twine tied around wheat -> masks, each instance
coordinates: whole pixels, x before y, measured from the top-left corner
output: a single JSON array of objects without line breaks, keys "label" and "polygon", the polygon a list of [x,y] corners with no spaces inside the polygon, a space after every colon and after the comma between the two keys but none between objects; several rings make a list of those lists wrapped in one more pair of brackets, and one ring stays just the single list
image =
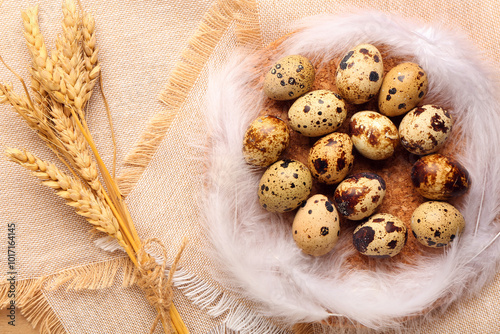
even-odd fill
[{"label": "twine tied around wheat", "polygon": [[[137,284],[143,289],[150,304],[156,308],[158,313],[150,330],[150,334],[154,332],[159,321],[168,325],[168,331],[174,332],[175,330],[171,325],[172,321],[170,313],[170,309],[172,304],[172,284],[173,274],[175,273],[183,251],[187,243],[187,239],[184,239],[180,249],[177,254],[170,268],[167,279],[165,281],[165,274],[167,254],[167,250],[164,244],[157,238],[150,238],[143,242],[141,247],[137,253],[139,264],[137,267],[137,273],[138,279]],[[147,248],[153,244],[155,244],[160,248],[163,258],[160,264],[152,257],[147,253]]]}]

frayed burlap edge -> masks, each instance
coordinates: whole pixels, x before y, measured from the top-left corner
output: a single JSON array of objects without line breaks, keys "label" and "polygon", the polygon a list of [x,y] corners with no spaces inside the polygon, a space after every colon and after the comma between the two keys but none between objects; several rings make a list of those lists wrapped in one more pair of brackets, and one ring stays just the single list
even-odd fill
[{"label": "frayed burlap edge", "polygon": [[[41,334],[66,334],[67,332],[59,318],[50,305],[48,301],[41,291],[41,286],[43,282],[37,279],[30,279],[16,282],[16,308],[20,308],[20,312],[33,327],[38,329]],[[0,285],[0,309],[7,307],[10,302],[8,295],[10,284],[8,283]]]},{"label": "frayed burlap edge", "polygon": [[255,0],[236,1],[240,3],[238,12],[236,12],[234,16],[236,24],[236,35],[238,43],[248,48],[255,49],[259,49],[264,47],[263,36],[262,38],[258,4]]},{"label": "frayed burlap edge", "polygon": [[[52,275],[46,276],[36,279],[30,279],[15,282],[16,286],[15,293],[15,304],[19,311],[33,327],[38,329],[43,334],[60,334],[67,333],[59,318],[50,305],[43,292],[47,290],[54,290],[64,286],[67,290],[77,290],[90,289],[94,290],[107,288],[113,285],[119,271],[123,270],[123,279],[122,286],[128,287],[136,283],[137,277],[135,268],[131,261],[124,257],[103,262],[94,263],[74,268],[67,269]],[[9,294],[10,282],[0,284],[0,309],[7,307],[10,302]]]},{"label": "frayed burlap edge", "polygon": [[232,22],[236,21],[238,36],[241,37],[241,42],[253,47],[262,45],[262,39],[260,35],[257,2],[253,0],[236,0],[232,1],[218,0],[212,6],[203,19],[196,32],[189,41],[188,46],[181,55],[181,59],[174,68],[166,85],[159,98],[165,105],[165,109],[152,117],[145,131],[125,159],[123,169],[118,179],[122,193],[128,195],[140,178],[151,160],[157,149],[185,101],[188,95],[217,44],[224,33]]}]

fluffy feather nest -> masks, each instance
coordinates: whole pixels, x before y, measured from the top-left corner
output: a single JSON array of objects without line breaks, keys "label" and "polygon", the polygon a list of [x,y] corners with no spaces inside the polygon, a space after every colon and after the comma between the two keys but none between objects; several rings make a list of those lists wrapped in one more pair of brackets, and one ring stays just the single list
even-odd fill
[{"label": "fluffy feather nest", "polygon": [[330,255],[313,259],[299,251],[289,233],[289,226],[280,216],[266,212],[259,206],[256,190],[262,171],[247,165],[242,156],[242,141],[247,126],[259,113],[264,100],[261,90],[249,89],[259,74],[252,71],[255,59],[248,50],[238,50],[229,57],[228,63],[210,75],[206,115],[211,137],[207,186],[204,190],[201,211],[206,221],[206,233],[211,243],[211,254],[223,270],[224,275],[215,277],[226,286],[259,303],[265,315],[277,317],[289,323],[321,321],[331,316],[342,316],[374,329],[398,328],[401,319],[424,313],[438,303],[443,309],[465,294],[477,291],[494,276],[500,259],[500,242],[494,241],[500,230],[500,225],[497,219],[500,209],[500,133],[500,110],[491,69],[484,66],[478,53],[463,37],[451,32],[410,22],[375,12],[341,16],[320,16],[308,19],[295,26],[298,31],[285,40],[275,59],[290,54],[300,54],[315,59],[318,55],[325,59],[338,57],[357,44],[368,43],[388,46],[392,55],[413,59],[426,69],[430,81],[428,101],[451,106],[456,125],[463,129],[458,138],[466,146],[462,154],[455,156],[469,171],[473,182],[470,190],[456,205],[463,214],[467,223],[464,233],[450,245],[444,255],[420,256],[413,265],[401,264],[389,272],[382,266],[374,270],[346,270],[345,261],[351,251],[336,248]]}]

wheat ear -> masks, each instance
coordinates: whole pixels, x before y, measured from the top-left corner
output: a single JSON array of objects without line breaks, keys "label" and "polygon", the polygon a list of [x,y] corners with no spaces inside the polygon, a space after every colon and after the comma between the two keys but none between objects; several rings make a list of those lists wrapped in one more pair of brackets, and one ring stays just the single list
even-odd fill
[{"label": "wheat ear", "polygon": [[101,70],[101,67],[98,58],[98,52],[99,50],[96,45],[95,20],[90,14],[84,13],[82,21],[82,26],[83,42],[82,44],[84,53],[83,53],[85,69],[86,71],[84,79],[86,84],[85,87],[86,91],[84,101],[82,102],[86,103],[90,99],[93,87],[94,87]]},{"label": "wheat ear", "polygon": [[7,103],[11,104],[15,111],[25,120],[29,127],[36,131],[42,139],[50,141],[54,139],[54,134],[49,124],[46,114],[39,103],[35,103],[32,105],[26,95],[21,96],[14,92],[11,84],[0,84],[0,103]]},{"label": "wheat ear", "polygon": [[95,196],[93,192],[79,180],[72,177],[61,171],[53,164],[43,161],[27,151],[23,151],[13,148],[7,148],[5,152],[7,157],[12,161],[31,171],[34,176],[41,180],[42,184],[56,191],[57,195],[65,199],[67,204],[75,209],[77,214],[82,216],[98,230],[103,232],[117,239],[120,244],[125,248],[127,247],[121,232],[117,221],[108,205]]},{"label": "wheat ear", "polygon": [[58,57],[57,70],[62,77],[61,88],[61,92],[64,96],[64,101],[57,98],[58,102],[68,104],[76,108],[81,119],[83,119],[83,109],[86,99],[87,89],[86,74],[86,70],[83,58],[81,22],[74,1],[70,0],[65,0],[62,7],[64,17],[62,22],[63,34],[56,39],[56,46],[58,53]]},{"label": "wheat ear", "polygon": [[87,143],[84,137],[78,129],[74,118],[66,116],[62,105],[56,102],[51,102],[50,114],[54,129],[57,134],[58,139],[64,148],[64,152],[81,176],[98,195],[102,198],[104,191],[102,184],[99,179],[97,165],[93,159]]},{"label": "wheat ear", "polygon": [[42,35],[40,29],[38,19],[38,6],[28,8],[28,9],[22,12],[22,16],[24,28],[24,35],[26,43],[32,59],[32,66],[30,69],[32,89],[34,94],[35,99],[40,105],[44,102],[46,94],[56,92],[59,90],[61,78],[55,72],[54,68],[56,59],[54,57],[50,58]]}]

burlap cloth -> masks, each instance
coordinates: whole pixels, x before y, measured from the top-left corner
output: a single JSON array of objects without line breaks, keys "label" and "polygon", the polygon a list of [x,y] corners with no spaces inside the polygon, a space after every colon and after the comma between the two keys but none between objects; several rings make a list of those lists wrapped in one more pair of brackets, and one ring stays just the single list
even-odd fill
[{"label": "burlap cloth", "polygon": [[[302,0],[276,1],[221,1],[197,0],[192,2],[116,0],[103,1],[83,0],[83,7],[95,14],[106,95],[110,103],[117,139],[120,182],[140,236],[160,238],[167,246],[170,260],[174,257],[184,235],[190,239],[182,261],[182,270],[176,275],[175,304],[192,333],[223,332],[225,328],[247,328],[247,332],[266,333],[279,329],[272,322],[259,316],[251,303],[243,301],[211,279],[210,272],[217,269],[208,259],[196,202],[202,185],[204,145],[207,138],[202,112],[208,73],[220,67],[225,58],[240,43],[261,48],[290,31],[289,24],[294,20],[320,13],[338,13],[360,8],[373,8],[463,31],[484,54],[485,60],[500,66],[498,24],[500,8],[495,1],[386,1]],[[156,315],[138,287],[122,286],[128,262],[122,252],[110,253],[100,249],[91,242],[89,227],[47,189],[43,188],[19,166],[0,159],[0,279],[3,283],[7,276],[7,223],[16,223],[16,240],[17,302],[25,316],[49,333],[146,333]],[[449,333],[478,332],[487,333],[500,332],[500,275],[486,287],[478,297],[463,300],[423,328],[422,332]],[[35,2],[6,0],[0,8],[0,51],[5,60],[27,80],[29,56],[24,45],[20,12]],[[46,159],[55,160],[38,139],[8,107],[1,105],[0,110],[0,144],[26,148]],[[111,167],[112,151],[109,128],[101,96],[97,94],[89,107],[89,124],[105,162]],[[49,46],[60,29],[60,0],[40,1],[40,24]],[[54,289],[41,290],[33,284],[37,278],[48,275]],[[13,82],[20,93],[20,86],[10,72],[0,66],[0,80]],[[0,303],[4,306],[8,303],[4,284],[0,293]],[[306,332],[320,331],[321,325],[305,327]],[[157,100],[161,90],[164,104]]]}]

